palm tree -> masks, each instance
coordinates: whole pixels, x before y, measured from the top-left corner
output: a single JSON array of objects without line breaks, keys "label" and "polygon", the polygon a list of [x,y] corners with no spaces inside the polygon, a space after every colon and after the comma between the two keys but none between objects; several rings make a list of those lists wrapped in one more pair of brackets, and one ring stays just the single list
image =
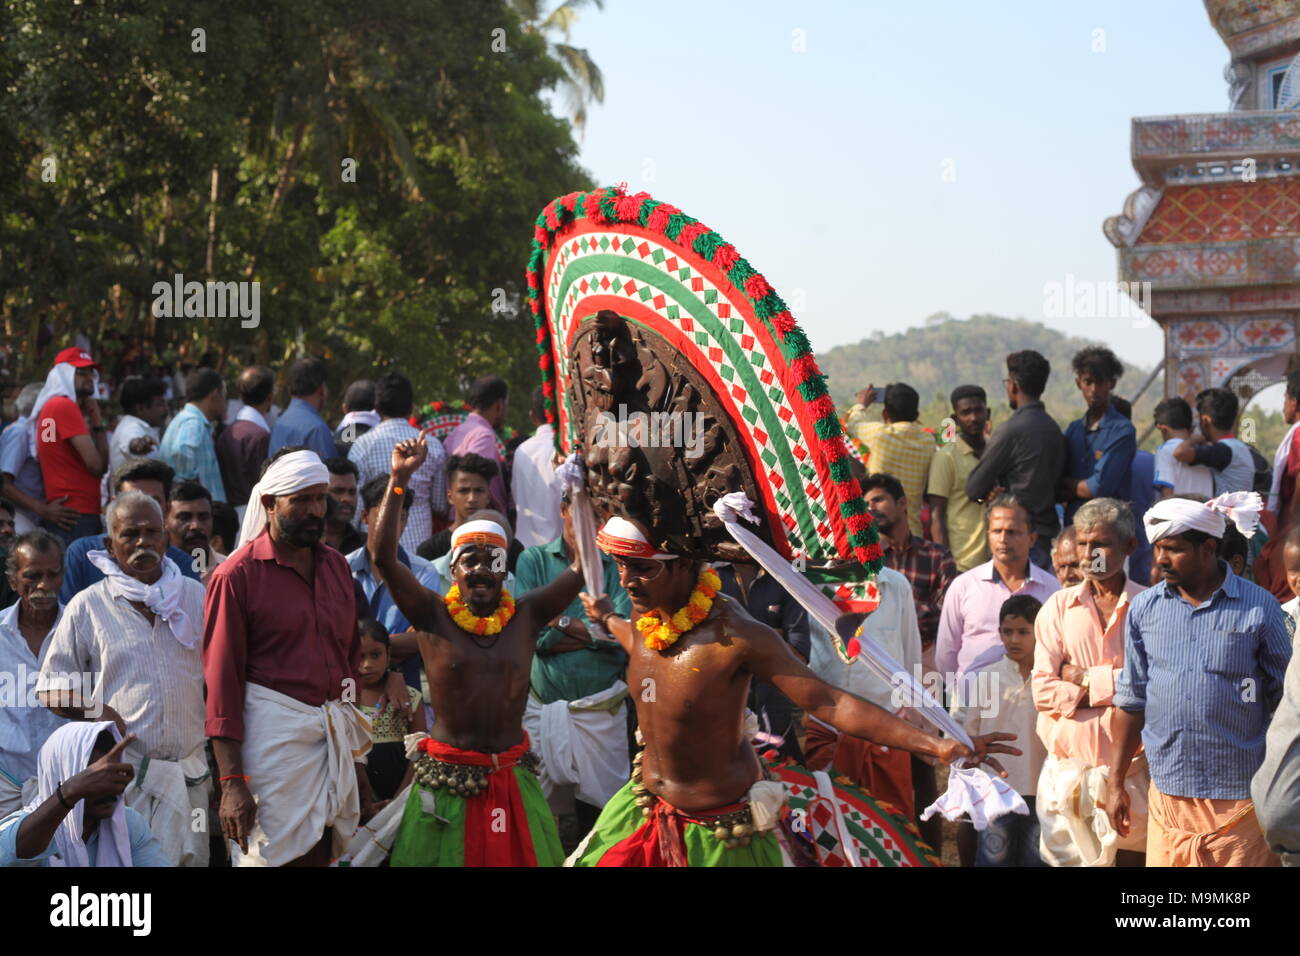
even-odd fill
[{"label": "palm tree", "polygon": [[[591,5],[603,11],[603,0],[567,0],[543,17],[542,0],[510,0],[511,5],[520,18],[526,31],[546,38],[552,56],[559,61],[565,72],[566,99],[573,125],[581,138],[587,118],[587,105],[591,102],[603,103],[603,74],[585,49],[576,48],[570,44],[570,32],[578,18],[580,7]],[[563,40],[550,40],[555,35],[561,36]]]}]

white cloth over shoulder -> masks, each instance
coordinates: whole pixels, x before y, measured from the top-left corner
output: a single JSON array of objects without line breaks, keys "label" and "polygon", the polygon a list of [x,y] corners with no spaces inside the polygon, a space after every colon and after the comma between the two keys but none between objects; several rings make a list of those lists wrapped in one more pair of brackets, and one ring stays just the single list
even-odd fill
[{"label": "white cloth over shoulder", "polygon": [[1276,512],[1280,504],[1281,483],[1284,476],[1292,442],[1300,425],[1300,421],[1296,421],[1289,429],[1277,448],[1273,461],[1272,478],[1267,506],[1268,510]]},{"label": "white cloth over shoulder", "polygon": [[261,500],[263,495],[277,496],[290,494],[314,485],[330,483],[328,469],[314,451],[304,450],[287,454],[273,461],[256,485],[251,489],[240,532],[239,545],[247,544],[258,537],[267,525],[268,516]]},{"label": "white cloth over shoulder", "polygon": [[[34,810],[54,795],[59,785],[88,767],[95,742],[102,732],[108,731],[115,742],[120,742],[121,734],[114,721],[83,722],[74,720],[57,728],[44,743],[38,757],[37,799],[25,809]],[[132,867],[131,846],[123,801],[119,799],[110,818],[99,822],[99,842],[96,867]],[[77,801],[55,832],[56,854],[50,858],[50,866],[85,867],[91,865],[83,837],[85,800]]]},{"label": "white cloth over shoulder", "polygon": [[1226,527],[1225,518],[1233,521],[1239,531],[1248,539],[1254,535],[1259,523],[1259,514],[1263,509],[1263,501],[1257,493],[1240,491],[1223,494],[1204,503],[1182,498],[1166,498],[1155,503],[1142,518],[1149,542],[1153,544],[1160,539],[1190,531],[1202,532],[1214,538],[1222,538]]},{"label": "white cloth over shoulder", "polygon": [[201,748],[179,762],[152,758],[138,760],[129,747],[125,756],[136,768],[136,776],[125,793],[126,805],[137,811],[145,819],[163,854],[172,866],[207,867],[210,851],[207,827],[195,829],[196,810],[201,812],[206,822],[209,800],[209,773],[205,751]]},{"label": "white cloth over shoulder", "polygon": [[86,558],[103,573],[113,594],[145,605],[148,609],[167,623],[179,643],[186,648],[193,648],[202,636],[203,621],[192,621],[184,609],[182,583],[185,579],[174,562],[164,555],[162,576],[154,584],[146,584],[126,574],[106,550],[90,550]]},{"label": "white cloth over shoulder", "polygon": [[[75,375],[77,370],[71,363],[63,362],[53,366],[47,375],[45,383],[37,397],[30,416],[29,435],[29,450],[32,457],[36,457],[38,453],[37,444],[37,432],[43,408],[47,401],[55,397],[65,397],[75,403],[78,401],[75,385]],[[96,370],[95,377],[96,387],[98,384],[98,373]]]},{"label": "white cloth over shoulder", "polygon": [[[830,633],[835,634],[840,611],[830,599],[769,546],[739,523],[741,516],[757,524],[750,501],[741,491],[724,495],[715,503],[714,510],[734,539],[797,601]],[[991,820],[1010,812],[1028,814],[1028,808],[1023,799],[1002,778],[989,776],[976,767],[954,766],[950,768],[948,790],[922,816],[923,821],[937,811],[952,819],[964,812],[970,813],[976,829],[982,829]],[[907,671],[868,636],[860,634],[858,639],[861,650],[857,659],[905,696],[901,699],[921,702],[911,709],[935,729],[973,748],[973,742],[967,733],[929,693],[916,676]]]},{"label": "white cloth over shoulder", "polygon": [[628,688],[620,679],[605,690],[578,700],[541,704],[530,693],[525,709],[524,726],[541,759],[540,781],[544,794],[549,798],[558,786],[576,785],[576,798],[602,808],[628,780],[630,773],[625,706]]},{"label": "white cloth over shoulder", "polygon": [[232,863],[237,866],[281,866],[309,852],[320,840],[327,826],[333,828],[332,856],[337,856],[352,838],[361,814],[355,763],[371,749],[371,723],[354,705],[334,700],[315,707],[258,684],[247,683],[245,695],[245,737],[242,747],[243,766],[257,807],[254,827],[248,838],[249,851],[246,855],[232,842]]},{"label": "white cloth over shoulder", "polygon": [[1064,759],[1049,753],[1037,784],[1036,808],[1040,826],[1040,855],[1049,865],[1059,867],[1106,867],[1114,864],[1117,850],[1127,848],[1145,852],[1147,817],[1147,791],[1150,780],[1144,755],[1135,758],[1125,779],[1125,788],[1130,798],[1131,829],[1128,837],[1120,837],[1103,805],[1107,789],[1108,767],[1091,767],[1076,758]]}]

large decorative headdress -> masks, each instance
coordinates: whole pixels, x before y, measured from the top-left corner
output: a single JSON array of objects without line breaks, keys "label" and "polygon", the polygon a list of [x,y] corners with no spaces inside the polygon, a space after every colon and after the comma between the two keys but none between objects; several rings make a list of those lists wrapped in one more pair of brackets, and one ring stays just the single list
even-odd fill
[{"label": "large decorative headdress", "polygon": [[712,509],[720,497],[739,490],[753,502],[760,522],[756,534],[843,600],[874,576],[882,561],[878,536],[849,467],[850,450],[807,339],[769,282],[716,232],[669,204],[612,187],[564,196],[548,204],[538,217],[527,275],[527,299],[534,316],[547,410],[561,452],[581,451],[588,470],[588,489],[601,521],[618,513],[647,527],[662,550],[706,560],[749,560]]}]

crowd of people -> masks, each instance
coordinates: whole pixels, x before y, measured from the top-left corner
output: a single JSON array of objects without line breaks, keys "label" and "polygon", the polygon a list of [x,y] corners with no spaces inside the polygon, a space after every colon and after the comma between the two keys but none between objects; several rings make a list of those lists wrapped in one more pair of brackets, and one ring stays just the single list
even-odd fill
[{"label": "crowd of people", "polygon": [[[946,840],[940,819],[919,820],[941,786],[942,765],[969,754],[884,722],[876,709],[908,717],[892,683],[834,653],[831,638],[779,582],[751,563],[699,568],[657,551],[639,527],[617,518],[601,529],[599,567],[581,565],[573,486],[564,483],[541,388],[530,397],[534,434],[500,454],[509,389],[494,375],[472,383],[465,420],[441,441],[414,422],[414,386],[399,370],[352,383],[333,406],[322,359],[243,368],[232,387],[210,366],[189,371],[179,408],[162,379],[132,375],[116,387],[114,420],[101,405],[96,359],[77,345],[58,354],[46,378],[19,391],[16,417],[0,438],[0,865],[274,866],[359,861],[376,845],[392,865],[552,864],[630,858],[610,809],[638,819],[645,795],[639,739],[647,728],[628,674],[633,634],[652,634],[659,590],[708,605],[718,593],[748,645],[775,640],[818,684],[792,685],[788,666],[758,665],[745,703],[756,719],[750,742],[815,770],[831,767],[916,824],[936,851]],[[1300,371],[1288,377],[1285,417],[1292,426],[1270,466],[1235,435],[1238,399],[1224,388],[1159,403],[1154,424],[1165,440],[1154,454],[1139,450],[1129,404],[1114,394],[1123,367],[1107,348],[1078,353],[1072,367],[1086,411],[1062,432],[1040,401],[1051,371],[1045,357],[1027,350],[1006,357],[1009,421],[991,430],[988,395],[976,384],[952,390],[952,427],[935,436],[918,422],[918,393],[904,383],[861,390],[845,424],[867,455],[854,466],[886,556],[863,632],[940,696],[1030,809],[954,833],[962,865],[1271,865],[1300,862],[1300,672],[1288,666],[1300,603]],[[720,828],[717,847],[750,846],[752,821]],[[1017,753],[990,743],[1014,733]]]}]

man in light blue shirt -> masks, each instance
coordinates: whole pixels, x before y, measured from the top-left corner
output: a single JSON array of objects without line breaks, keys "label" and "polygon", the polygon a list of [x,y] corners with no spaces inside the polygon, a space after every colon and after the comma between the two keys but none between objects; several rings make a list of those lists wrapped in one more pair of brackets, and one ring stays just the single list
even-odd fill
[{"label": "man in light blue shirt", "polygon": [[267,456],[274,456],[279,449],[286,446],[301,446],[316,452],[322,460],[340,456],[331,429],[319,412],[325,405],[328,393],[326,364],[317,357],[304,357],[294,361],[288,369],[287,382],[292,401],[272,427]]},{"label": "man in light blue shirt", "polygon": [[40,528],[17,537],[11,548],[3,573],[7,573],[12,588],[19,596],[18,602],[0,612],[0,673],[8,676],[13,697],[0,705],[0,817],[22,807],[34,795],[38,751],[53,731],[68,721],[38,703],[33,689],[64,608],[58,598],[63,575],[63,542]]},{"label": "man in light blue shirt", "polygon": [[1223,514],[1199,502],[1168,497],[1150,508],[1144,522],[1163,581],[1132,598],[1127,616],[1124,663],[1113,697],[1115,750],[1109,767],[1107,809],[1122,836],[1129,831],[1128,795],[1122,784],[1141,737],[1151,775],[1148,814],[1147,865],[1241,865],[1243,859],[1273,860],[1252,813],[1250,780],[1263,761],[1269,718],[1281,696],[1292,647],[1278,602],[1267,591],[1237,576],[1217,554],[1225,527]]},{"label": "man in light blue shirt", "polygon": [[214,430],[217,423],[222,421],[226,407],[225,385],[219,373],[209,368],[201,368],[190,374],[186,380],[187,403],[167,427],[159,452],[160,456],[173,470],[177,479],[193,479],[203,485],[217,501],[227,501],[215,448]]}]

